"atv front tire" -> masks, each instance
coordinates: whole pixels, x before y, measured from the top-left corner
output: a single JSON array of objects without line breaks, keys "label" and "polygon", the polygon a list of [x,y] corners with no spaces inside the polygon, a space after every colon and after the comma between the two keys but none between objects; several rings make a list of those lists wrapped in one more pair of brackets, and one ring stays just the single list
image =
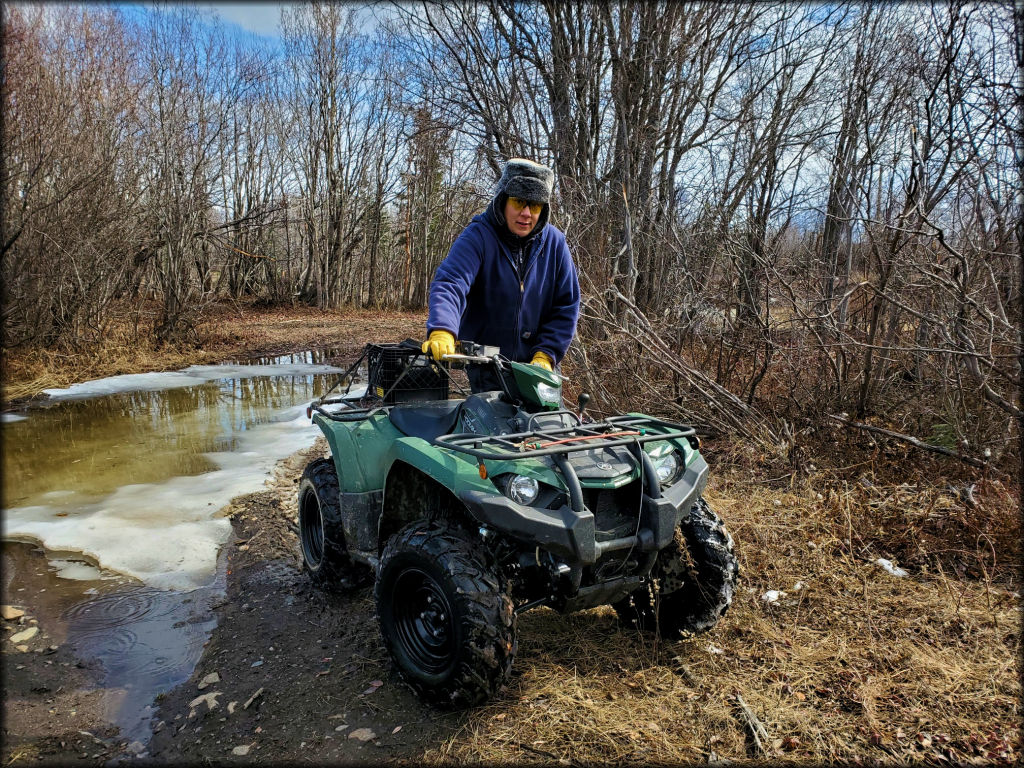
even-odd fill
[{"label": "atv front tire", "polygon": [[726,612],[731,603],[738,579],[738,565],[732,539],[718,516],[702,497],[691,509],[688,520],[680,525],[673,542],[660,553],[651,574],[658,582],[658,593],[648,583],[613,605],[622,620],[640,629],[657,630],[663,638],[677,640],[682,633],[698,634],[710,630]]},{"label": "atv front tire", "polygon": [[298,528],[304,569],[318,585],[326,589],[338,590],[351,589],[368,582],[371,573],[367,567],[352,561],[345,548],[343,527],[340,514],[339,493],[339,484],[333,460],[329,457],[315,460],[307,465],[301,477],[298,498]]},{"label": "atv front tire", "polygon": [[517,647],[516,619],[507,584],[477,541],[456,523],[444,520],[419,520],[408,525],[389,540],[381,557],[375,589],[377,615],[383,639],[404,681],[426,702],[448,708],[469,707],[489,699],[508,681]]}]

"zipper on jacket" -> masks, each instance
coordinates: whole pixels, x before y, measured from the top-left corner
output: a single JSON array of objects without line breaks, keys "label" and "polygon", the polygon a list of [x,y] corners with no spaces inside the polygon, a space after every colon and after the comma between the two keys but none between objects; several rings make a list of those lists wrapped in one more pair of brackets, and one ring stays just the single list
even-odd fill
[{"label": "zipper on jacket", "polygon": [[[525,290],[525,279],[531,269],[536,259],[532,257],[526,264],[526,274],[521,274],[520,269],[514,258],[510,254],[509,261],[515,269],[516,273],[520,280],[520,294],[518,299],[516,315],[516,320],[514,332],[515,343],[517,349],[521,347],[523,343],[521,336],[521,315]],[[534,251],[539,251],[541,243],[541,239],[539,236],[535,241],[531,253],[531,257]]]}]

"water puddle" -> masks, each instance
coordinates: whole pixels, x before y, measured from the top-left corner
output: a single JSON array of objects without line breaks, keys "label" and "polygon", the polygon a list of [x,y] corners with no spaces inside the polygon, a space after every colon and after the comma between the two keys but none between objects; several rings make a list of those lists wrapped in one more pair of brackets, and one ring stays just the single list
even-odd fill
[{"label": "water puddle", "polygon": [[211,584],[187,593],[152,588],[115,573],[101,570],[72,553],[53,554],[27,543],[5,542],[3,548],[4,602],[31,606],[31,614],[38,619],[52,644],[67,645],[75,656],[91,665],[100,664],[104,718],[119,727],[126,741],[148,741],[156,696],[189,679],[216,624],[213,609],[225,592],[223,567]]},{"label": "water puddle", "polygon": [[56,643],[70,643],[80,659],[100,662],[109,718],[131,740],[147,741],[150,710],[155,696],[189,678],[214,625],[212,607],[224,594],[224,578],[217,562],[232,527],[220,510],[235,496],[259,490],[277,461],[312,443],[319,432],[305,415],[305,405],[332,385],[339,369],[325,363],[334,356],[329,350],[220,366],[194,366],[182,371],[114,377],[51,391],[51,401],[3,417],[3,602],[26,605]]}]

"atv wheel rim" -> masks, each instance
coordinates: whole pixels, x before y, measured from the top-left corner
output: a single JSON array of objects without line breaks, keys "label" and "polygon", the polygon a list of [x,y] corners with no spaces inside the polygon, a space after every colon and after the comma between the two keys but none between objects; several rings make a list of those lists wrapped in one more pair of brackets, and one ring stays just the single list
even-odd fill
[{"label": "atv wheel rim", "polygon": [[449,603],[442,587],[428,574],[420,569],[411,568],[402,572],[395,581],[393,593],[393,610],[396,638],[411,661],[420,669],[428,674],[438,674],[444,672],[450,665],[453,659],[455,643],[455,628]]},{"label": "atv wheel rim", "polygon": [[314,493],[308,493],[305,497],[300,517],[303,554],[309,566],[314,569],[318,568],[322,561],[324,553],[324,531],[322,517],[319,502]]}]

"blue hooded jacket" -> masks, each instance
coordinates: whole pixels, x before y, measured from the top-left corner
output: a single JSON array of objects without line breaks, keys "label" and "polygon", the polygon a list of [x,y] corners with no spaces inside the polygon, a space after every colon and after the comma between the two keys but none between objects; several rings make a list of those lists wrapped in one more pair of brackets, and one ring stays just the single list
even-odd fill
[{"label": "blue hooded jacket", "polygon": [[427,331],[447,330],[458,338],[500,347],[502,354],[512,360],[529,362],[536,351],[544,352],[557,364],[562,360],[575,333],[579,314],[580,293],[577,273],[563,233],[548,223],[546,214],[540,220],[543,224],[526,237],[513,236],[496,213],[504,203],[500,195],[484,213],[477,215],[456,240],[437,270],[430,289]]}]

